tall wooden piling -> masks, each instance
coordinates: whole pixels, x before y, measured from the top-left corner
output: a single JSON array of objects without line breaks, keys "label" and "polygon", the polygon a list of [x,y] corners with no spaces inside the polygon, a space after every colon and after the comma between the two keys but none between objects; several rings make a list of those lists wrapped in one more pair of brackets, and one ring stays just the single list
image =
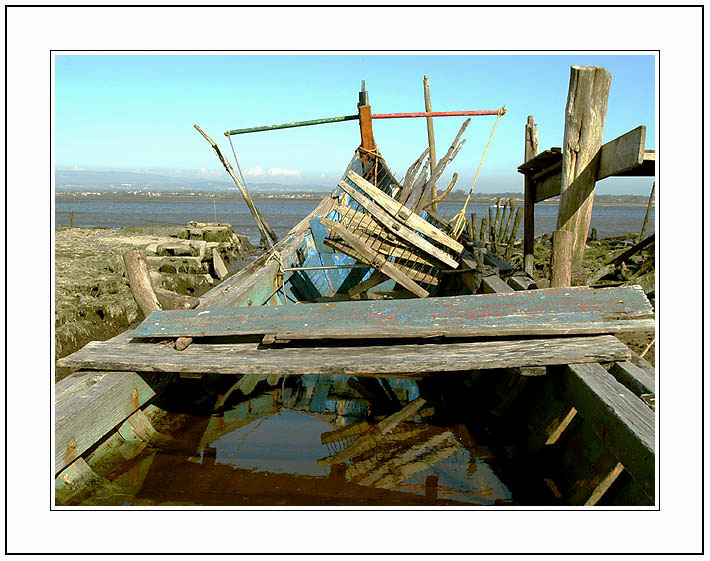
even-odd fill
[{"label": "tall wooden piling", "polygon": [[[430,177],[434,178],[434,172],[437,162],[436,157],[434,132],[433,123],[433,117],[426,117],[429,149],[429,155]],[[426,74],[423,79],[424,89],[425,110],[428,114],[432,111],[428,76]],[[431,187],[431,199],[437,198],[437,188],[436,181],[433,181]],[[432,208],[436,213],[438,209],[437,203],[433,203]]]},{"label": "tall wooden piling", "polygon": [[[524,245],[523,249],[524,259],[524,270],[527,274],[532,275],[534,268],[534,219],[535,191],[534,184],[531,178],[526,174],[525,179],[524,233]],[[525,128],[525,140],[524,161],[526,162],[537,155],[539,143],[538,137],[537,126],[534,120],[534,116],[528,116]]]},{"label": "tall wooden piling", "polygon": [[581,265],[591,218],[595,183],[597,178],[611,79],[611,74],[601,67],[585,66],[571,66],[562,152],[561,191],[557,224],[557,229],[569,231],[573,234],[572,249],[572,267],[577,268]]},{"label": "tall wooden piling", "polygon": [[555,230],[552,237],[551,272],[550,287],[565,287],[571,285],[572,275],[572,261],[571,257],[574,238],[574,233],[566,230]]}]

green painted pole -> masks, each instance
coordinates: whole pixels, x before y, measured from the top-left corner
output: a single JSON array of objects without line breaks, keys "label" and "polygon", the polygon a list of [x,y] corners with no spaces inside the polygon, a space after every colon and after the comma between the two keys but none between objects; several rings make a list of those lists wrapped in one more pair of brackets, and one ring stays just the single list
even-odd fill
[{"label": "green painted pole", "polygon": [[224,132],[225,136],[227,136],[264,131],[274,130],[323,124],[340,122],[354,120],[356,120],[360,117],[357,115],[349,115],[347,116],[335,117],[288,123],[266,126],[248,128],[231,130]]}]

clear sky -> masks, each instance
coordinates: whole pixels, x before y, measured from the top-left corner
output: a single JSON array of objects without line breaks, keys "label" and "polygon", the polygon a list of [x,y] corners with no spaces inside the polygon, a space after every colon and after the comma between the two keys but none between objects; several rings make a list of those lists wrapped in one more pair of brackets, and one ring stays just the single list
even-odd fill
[{"label": "clear sky", "polygon": [[[522,176],[515,171],[523,158],[523,130],[527,115],[534,115],[538,127],[541,150],[561,145],[570,65],[601,65],[613,75],[604,138],[606,142],[642,124],[647,126],[646,149],[655,148],[655,95],[654,56],[642,55],[424,55],[197,55],[86,55],[57,55],[55,59],[54,155],[57,169],[143,170],[229,180],[211,148],[193,127],[196,122],[232,157],[224,130],[312,119],[355,114],[361,80],[365,79],[373,113],[424,111],[422,76],[429,75],[433,111],[497,109],[504,105],[509,110],[499,123],[476,188],[477,192],[522,191]],[[360,141],[357,121],[232,136],[247,181],[333,187]],[[375,141],[391,169],[400,178],[411,162],[427,147],[426,119],[374,120]],[[457,188],[469,189],[496,117],[473,117],[464,137],[468,141],[441,181],[446,183],[454,170],[460,174]],[[648,194],[652,178],[611,178],[598,183],[597,193]],[[453,117],[434,119],[438,156],[444,155],[464,118]]]}]

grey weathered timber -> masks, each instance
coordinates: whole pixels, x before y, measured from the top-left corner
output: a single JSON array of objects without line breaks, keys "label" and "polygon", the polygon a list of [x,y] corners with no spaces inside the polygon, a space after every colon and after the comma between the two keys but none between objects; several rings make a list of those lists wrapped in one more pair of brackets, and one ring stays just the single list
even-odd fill
[{"label": "grey weathered timber", "polygon": [[603,145],[601,151],[598,171],[596,179],[599,181],[608,177],[618,175],[635,168],[642,164],[644,160],[644,152],[646,132],[646,127],[642,125]]},{"label": "grey weathered timber", "polygon": [[554,230],[552,238],[552,243],[551,262],[550,266],[551,272],[550,287],[562,287],[571,285],[572,273],[572,251],[574,240],[574,234],[567,230]]},{"label": "grey weathered timber", "polygon": [[590,423],[613,456],[624,465],[634,479],[650,497],[654,498],[655,482],[655,417],[652,411],[628,389],[618,382],[600,364],[570,364],[559,371],[563,395],[575,408],[585,421]]},{"label": "grey weathered timber", "polygon": [[124,252],[122,256],[133,297],[146,318],[151,312],[162,309],[152,286],[148,265],[141,249],[133,249]]},{"label": "grey weathered timber", "polygon": [[561,194],[558,213],[557,229],[571,231],[574,235],[572,255],[573,268],[582,261],[592,212],[594,190],[599,164],[599,153],[602,143],[611,79],[611,74],[601,67],[581,66],[571,66],[570,81],[565,117],[561,179]]},{"label": "grey weathered timber", "polygon": [[[433,179],[436,165],[435,137],[432,117],[426,117],[429,151],[430,175]],[[432,112],[428,76],[425,75],[423,80],[425,107],[425,112]],[[437,187],[435,179],[431,185],[430,191],[432,200],[437,197]],[[437,212],[437,206],[435,202],[432,209]]]},{"label": "grey weathered timber", "polygon": [[547,365],[618,360],[626,360],[631,356],[628,348],[611,335],[495,341],[359,346],[331,346],[297,347],[263,346],[258,343],[202,343],[198,340],[184,351],[177,351],[161,343],[145,342],[132,338],[132,332],[126,332],[108,341],[90,343],[82,349],[61,360],[62,365],[105,370],[136,370],[146,372],[177,372],[260,375],[347,374],[351,375],[406,374]]},{"label": "grey weathered timber", "polygon": [[609,371],[617,380],[633,392],[635,395],[640,396],[646,394],[655,394],[655,377],[653,373],[639,367],[634,364],[630,361],[615,362],[610,366]]},{"label": "grey weathered timber", "polygon": [[369,247],[354,234],[344,226],[336,222],[323,218],[319,221],[329,229],[333,231],[342,238],[361,255],[367,264],[371,265],[399,283],[408,290],[420,297],[425,298],[429,296],[428,292],[413,281],[404,273],[390,262],[386,258]]},{"label": "grey weathered timber", "polygon": [[87,384],[82,390],[74,392],[69,398],[58,397],[55,413],[55,474],[60,471],[78,457],[107,433],[149,400],[156,392],[135,372],[123,371],[121,372],[88,372],[82,375],[93,383]]},{"label": "grey weathered timber", "polygon": [[647,227],[651,209],[655,202],[655,190],[656,182],[654,181],[652,185],[652,189],[650,194],[646,212],[642,227],[641,232],[638,239],[640,241],[644,239]]},{"label": "grey weathered timber", "polygon": [[340,181],[339,186],[359,204],[364,208],[386,228],[396,236],[426,252],[455,269],[458,265],[457,261],[447,253],[433,245],[417,233],[413,231],[401,222],[394,219],[384,210],[378,205],[344,181]]},{"label": "grey weathered timber", "polygon": [[380,284],[388,279],[387,275],[379,271],[373,271],[368,278],[349,289],[348,293],[351,298],[374,287]]},{"label": "grey weathered timber", "polygon": [[511,293],[515,290],[510,286],[497,275],[491,275],[493,276],[483,277],[481,281],[482,289],[481,291],[485,294],[496,293]]},{"label": "grey weathered timber", "polygon": [[579,287],[557,288],[514,292],[510,294],[492,294],[385,301],[369,301],[302,304],[295,306],[245,307],[202,310],[155,311],[134,331],[135,337],[192,337],[265,334],[274,333],[277,339],[416,337],[446,336],[460,337],[511,335],[551,335],[613,333],[631,330],[648,330],[654,327],[653,311],[640,285],[598,289]]},{"label": "grey weathered timber", "polygon": [[348,179],[369,196],[381,207],[393,217],[403,224],[450,248],[457,253],[463,252],[463,247],[460,243],[453,239],[409,209],[390,197],[366,180],[351,170],[347,175]]},{"label": "grey weathered timber", "polygon": [[612,259],[607,263],[610,265],[619,265],[623,262],[630,258],[631,256],[640,251],[647,246],[655,242],[655,233],[649,236],[640,242],[636,244],[618,256]]},{"label": "grey weathered timber", "polygon": [[535,289],[536,285],[535,280],[527,276],[521,274],[517,275],[514,275],[507,279],[508,285],[515,290],[526,290]]},{"label": "grey weathered timber", "polygon": [[[533,253],[534,243],[534,213],[535,193],[536,187],[532,179],[525,175],[524,232],[524,246],[523,250],[524,256],[524,271],[529,274],[532,274],[534,270],[534,257]],[[524,162],[527,162],[537,155],[539,143],[538,139],[537,126],[534,120],[534,116],[528,116],[525,128],[525,139]]]}]

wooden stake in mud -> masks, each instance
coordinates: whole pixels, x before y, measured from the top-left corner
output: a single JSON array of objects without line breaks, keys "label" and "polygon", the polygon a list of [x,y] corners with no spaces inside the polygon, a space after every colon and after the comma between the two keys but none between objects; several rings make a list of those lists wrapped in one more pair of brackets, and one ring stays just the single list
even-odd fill
[{"label": "wooden stake in mud", "polygon": [[74,217],[74,213],[72,210],[70,213],[70,224],[71,228],[74,228],[75,226]]},{"label": "wooden stake in mud", "polygon": [[515,218],[512,230],[509,238],[508,239],[508,243],[505,254],[505,259],[509,260],[512,253],[513,247],[517,238],[517,233],[519,228],[523,213],[523,209],[519,207],[516,212]]},{"label": "wooden stake in mud", "polygon": [[[524,270],[527,274],[532,275],[534,268],[534,216],[535,194],[535,187],[532,179],[526,175],[525,180],[524,226],[524,245],[523,249],[524,257]],[[534,116],[528,116],[525,128],[525,142],[524,161],[526,162],[536,156],[538,152],[538,139],[537,126],[534,120]]]},{"label": "wooden stake in mud", "polygon": [[146,318],[151,313],[162,309],[151,283],[149,269],[146,261],[141,250],[137,249],[127,251],[122,255],[132,294],[136,302]]},{"label": "wooden stake in mud", "polygon": [[[429,148],[429,155],[430,175],[433,179],[437,160],[436,161],[435,141],[432,117],[426,117]],[[428,77],[426,74],[423,79],[424,89],[425,111],[430,112],[432,111],[431,104],[429,82]],[[431,199],[435,199],[437,196],[437,186],[435,180],[431,186]],[[435,203],[431,206],[436,213],[437,211],[437,204]]]},{"label": "wooden stake in mud", "polygon": [[478,239],[478,233],[477,214],[475,213],[471,213],[472,235],[472,241],[476,242]]},{"label": "wooden stake in mud", "polygon": [[651,209],[655,201],[655,180],[653,183],[651,192],[649,198],[648,205],[643,224],[641,232],[638,239],[639,242],[643,240],[646,232],[647,227]]},{"label": "wooden stake in mud", "polygon": [[265,226],[265,221],[256,208],[249,193],[239,180],[234,170],[231,165],[222,154],[217,144],[195,123],[194,127],[210,144],[215,151],[219,159],[234,182],[240,191],[248,207],[254,218],[262,238],[265,240],[270,249],[273,249],[273,242]]},{"label": "wooden stake in mud", "polygon": [[584,254],[586,241],[591,219],[594,191],[599,164],[611,79],[611,74],[601,67],[585,66],[571,66],[569,89],[565,117],[565,127],[562,151],[561,190],[557,224],[557,229],[573,232],[572,265],[573,269],[580,268]]},{"label": "wooden stake in mud", "polygon": [[551,277],[550,286],[554,288],[570,286],[572,274],[572,262],[571,255],[574,237],[572,232],[565,230],[557,230],[553,232],[552,241],[551,268]]}]

